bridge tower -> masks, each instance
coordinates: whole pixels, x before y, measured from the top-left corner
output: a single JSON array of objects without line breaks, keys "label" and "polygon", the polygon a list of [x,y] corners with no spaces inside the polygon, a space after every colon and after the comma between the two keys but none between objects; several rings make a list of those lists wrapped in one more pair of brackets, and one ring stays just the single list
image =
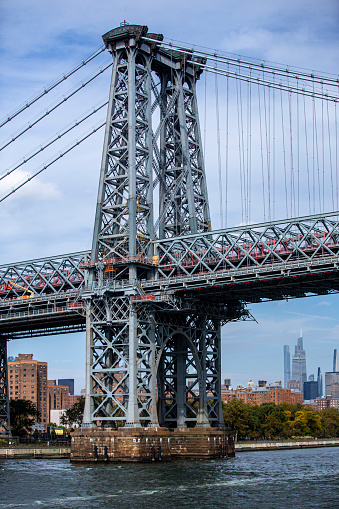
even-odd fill
[{"label": "bridge tower", "polygon": [[123,25],[105,34],[102,39],[113,58],[113,64],[92,245],[91,259],[86,262],[87,284],[84,296],[87,305],[86,326],[86,396],[84,426],[103,425],[114,427],[122,420],[129,427],[152,426],[186,427],[195,423],[201,426],[219,426],[222,422],[220,387],[220,309],[192,295],[175,296],[164,288],[157,295],[144,294],[142,286],[158,278],[158,257],[155,240],[211,231],[211,227],[195,85],[202,71],[199,65],[204,61],[188,53],[166,50],[160,47],[161,35],[149,33],[147,26]]}]

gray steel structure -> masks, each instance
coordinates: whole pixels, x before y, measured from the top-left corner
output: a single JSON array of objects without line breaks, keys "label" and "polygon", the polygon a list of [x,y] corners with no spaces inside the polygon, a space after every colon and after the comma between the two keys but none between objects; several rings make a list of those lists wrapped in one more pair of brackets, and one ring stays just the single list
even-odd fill
[{"label": "gray steel structure", "polygon": [[[1,386],[1,426],[9,432],[8,401],[5,346],[8,339],[86,330],[86,399],[84,425],[91,426],[98,421],[111,427],[121,420],[126,426],[155,425],[183,427],[190,423],[205,426],[222,424],[221,398],[220,335],[221,326],[229,321],[252,318],[245,307],[246,303],[338,292],[339,212],[215,231],[211,231],[210,219],[196,96],[196,84],[205,59],[161,47],[162,36],[148,33],[147,27],[128,25],[112,30],[102,37],[113,58],[113,65],[92,246],[90,251],[0,266]],[[159,202],[158,220],[154,220],[154,205]],[[22,298],[27,294],[23,288],[35,293],[32,298]],[[22,286],[7,285],[9,280]]]}]

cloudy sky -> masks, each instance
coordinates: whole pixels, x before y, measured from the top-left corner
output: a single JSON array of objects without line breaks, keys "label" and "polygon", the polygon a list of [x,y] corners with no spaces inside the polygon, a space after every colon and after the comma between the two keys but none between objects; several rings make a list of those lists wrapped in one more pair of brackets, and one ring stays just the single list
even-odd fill
[{"label": "cloudy sky", "polygon": [[[0,47],[2,66],[0,81],[0,118],[13,112],[27,100],[101,46],[101,35],[120,24],[125,18],[129,23],[147,24],[151,31],[163,33],[166,38],[232,53],[328,73],[338,73],[339,3],[334,0],[312,0],[285,1],[239,0],[170,2],[125,0],[120,2],[77,0],[50,2],[39,0],[0,0]],[[103,135],[101,130],[10,198],[0,204],[1,245],[0,264],[82,250],[90,248]],[[255,305],[250,308],[258,323],[252,322],[231,324],[223,329],[222,376],[230,376],[234,386],[252,379],[282,380],[283,375],[282,352],[284,344],[294,345],[302,328],[308,363],[308,373],[315,373],[319,364],[323,372],[332,369],[332,350],[339,347],[338,297],[333,296]],[[107,98],[110,75],[107,70],[83,91],[0,152],[0,174],[10,168],[37,147]],[[79,334],[11,342],[9,346],[9,355],[33,352],[36,359],[48,361],[50,378],[76,377],[76,391],[84,386],[84,336]],[[45,109],[110,61],[109,54],[103,53],[66,82],[0,130],[0,146],[35,118]],[[42,154],[0,183],[0,194],[21,179],[104,118],[104,110],[100,110],[76,133],[72,133],[52,149]],[[217,171],[211,155],[206,161],[212,215],[217,228],[216,187]]]}]

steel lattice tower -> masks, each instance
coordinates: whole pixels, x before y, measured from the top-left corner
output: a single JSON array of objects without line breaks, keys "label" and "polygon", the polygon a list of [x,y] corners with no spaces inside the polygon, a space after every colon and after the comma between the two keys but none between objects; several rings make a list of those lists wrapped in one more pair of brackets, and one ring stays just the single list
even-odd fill
[{"label": "steel lattice tower", "polygon": [[[141,421],[145,424],[184,427],[191,421],[208,426],[211,421],[215,426],[222,423],[220,391],[220,318],[214,309],[198,299],[174,299],[165,291],[158,295],[143,295],[140,282],[157,278],[157,255],[153,240],[210,231],[210,219],[196,95],[196,82],[201,73],[198,58],[194,67],[186,62],[192,55],[162,49],[156,42],[163,39],[161,35],[149,34],[146,26],[126,25],[106,33],[102,38],[114,58],[94,229],[91,259],[88,263],[88,284],[84,295],[87,303],[86,349],[87,354],[85,426],[100,421],[112,426],[123,420],[127,426],[140,426]],[[154,221],[154,204],[159,201],[158,219]]]}]

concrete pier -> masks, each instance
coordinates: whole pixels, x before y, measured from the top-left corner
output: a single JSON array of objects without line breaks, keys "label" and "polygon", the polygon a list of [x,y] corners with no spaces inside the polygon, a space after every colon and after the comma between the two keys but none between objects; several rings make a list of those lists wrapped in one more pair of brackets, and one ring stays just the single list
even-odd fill
[{"label": "concrete pier", "polygon": [[73,433],[71,448],[71,461],[75,462],[88,461],[123,461],[136,462],[169,461],[173,459],[204,459],[234,456],[234,446],[233,433],[220,428],[184,428],[170,429],[159,427],[151,428],[121,428],[115,429],[107,428],[103,429],[95,428],[81,428]]}]

